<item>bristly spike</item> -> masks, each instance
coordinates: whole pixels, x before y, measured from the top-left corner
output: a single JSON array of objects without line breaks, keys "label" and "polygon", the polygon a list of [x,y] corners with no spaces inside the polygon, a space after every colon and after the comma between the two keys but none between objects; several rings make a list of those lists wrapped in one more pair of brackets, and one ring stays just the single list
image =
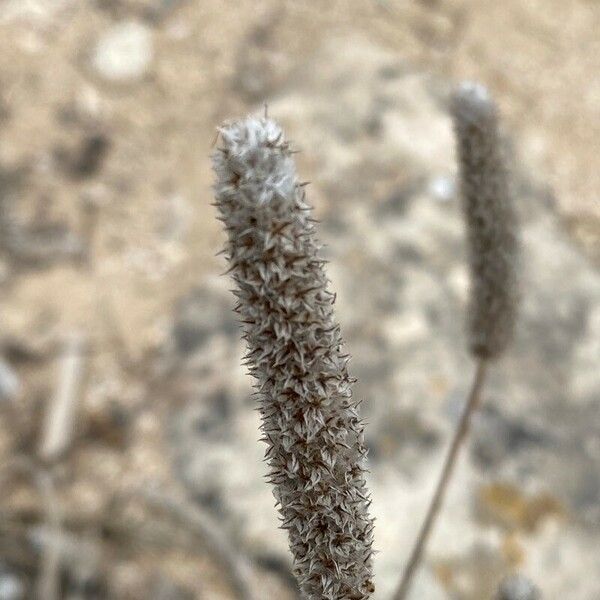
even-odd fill
[{"label": "bristly spike", "polygon": [[467,82],[459,86],[452,97],[451,108],[456,136],[460,174],[460,186],[463,211],[466,221],[471,280],[470,304],[468,319],[471,352],[478,358],[494,359],[501,355],[511,340],[516,320],[518,300],[518,266],[519,252],[518,225],[515,212],[513,192],[499,132],[497,108],[486,88],[481,85]]},{"label": "bristly spike", "polygon": [[374,523],[368,512],[369,498],[364,474],[366,470],[364,434],[356,402],[351,402],[348,373],[341,335],[333,310],[334,294],[330,294],[309,207],[304,202],[305,189],[297,178],[292,152],[278,124],[266,118],[250,118],[220,127],[222,148],[213,154],[216,201],[228,235],[226,252],[237,289],[238,309],[248,347],[246,360],[256,381],[262,420],[261,428],[267,448],[265,456],[270,469],[267,477],[274,487],[283,529],[287,530],[302,597],[308,600],[367,600],[373,594],[372,544]]}]

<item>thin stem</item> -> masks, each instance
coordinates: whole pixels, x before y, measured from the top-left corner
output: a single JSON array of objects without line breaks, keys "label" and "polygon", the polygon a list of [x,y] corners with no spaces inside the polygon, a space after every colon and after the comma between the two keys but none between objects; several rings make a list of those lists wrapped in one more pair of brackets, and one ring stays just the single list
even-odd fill
[{"label": "thin stem", "polygon": [[459,452],[468,433],[472,416],[480,402],[482,389],[486,372],[486,363],[485,359],[479,359],[468,400],[466,404],[444,463],[443,469],[425,519],[422,526],[411,554],[410,559],[404,572],[399,586],[392,600],[405,600],[408,595],[413,578],[421,562],[423,554],[434,524],[442,506],[445,495]]}]

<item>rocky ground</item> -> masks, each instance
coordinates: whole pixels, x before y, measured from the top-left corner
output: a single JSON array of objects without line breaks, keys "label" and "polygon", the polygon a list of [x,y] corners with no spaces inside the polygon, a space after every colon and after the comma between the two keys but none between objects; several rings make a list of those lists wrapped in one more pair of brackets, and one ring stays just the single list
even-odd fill
[{"label": "rocky ground", "polygon": [[[266,484],[250,383],[239,362],[243,351],[219,251],[224,238],[211,205],[209,154],[218,122],[267,107],[301,151],[296,157],[318,217],[341,322],[368,425],[373,508],[376,518],[376,598],[387,598],[396,583],[430,494],[474,369],[465,347],[463,324],[467,287],[462,225],[455,189],[455,158],[446,100],[451,84],[465,77],[481,80],[493,90],[505,117],[523,230],[523,306],[515,346],[493,369],[484,403],[414,589],[412,598],[472,600],[491,598],[503,576],[518,571],[533,580],[547,599],[594,600],[600,596],[600,416],[600,289],[599,128],[598,35],[600,11],[594,3],[441,0],[422,2],[240,2],[169,0],[0,1],[0,543],[0,600],[33,597],[35,586],[58,584],[58,598],[234,598],[235,580],[224,576],[223,560],[262,598],[295,598],[284,534],[278,529],[271,492]],[[61,388],[75,397],[72,434],[62,432],[63,447],[53,445],[49,431]],[[64,373],[77,373],[70,388]]]}]

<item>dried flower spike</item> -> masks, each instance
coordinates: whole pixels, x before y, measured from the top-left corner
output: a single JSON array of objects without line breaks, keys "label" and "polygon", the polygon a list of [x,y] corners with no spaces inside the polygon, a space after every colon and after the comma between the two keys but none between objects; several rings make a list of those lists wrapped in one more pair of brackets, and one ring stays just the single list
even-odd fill
[{"label": "dried flower spike", "polygon": [[334,295],[330,292],[303,187],[297,180],[294,162],[280,127],[273,120],[249,118],[220,128],[221,147],[214,155],[216,204],[228,235],[226,253],[236,286],[237,306],[248,347],[247,361],[259,395],[266,455],[284,530],[288,532],[295,569],[303,597],[313,600],[368,599],[373,591],[372,574],[372,520],[368,513],[369,497],[365,481],[365,449],[362,423],[350,391],[353,381],[347,370],[348,355],[344,354],[339,326],[335,321],[333,309]]},{"label": "dried flower spike", "polygon": [[471,276],[471,294],[469,316],[470,349],[478,361],[470,393],[454,433],[435,491],[393,600],[406,600],[410,591],[413,579],[422,561],[430,536],[439,514],[461,449],[469,432],[471,420],[481,401],[488,360],[498,357],[508,345],[513,333],[517,301],[516,268],[518,245],[509,180],[499,138],[496,108],[486,89],[478,84],[464,83],[454,93],[451,106],[457,138],[463,210],[466,218]]},{"label": "dried flower spike", "polygon": [[517,226],[509,177],[499,138],[497,109],[487,90],[479,84],[463,83],[453,95],[451,107],[457,139],[463,209],[467,224],[467,232],[471,273],[471,295],[469,317],[470,348],[474,355],[480,358],[495,358],[501,354],[511,340],[516,316],[517,296],[516,266],[518,258]]}]

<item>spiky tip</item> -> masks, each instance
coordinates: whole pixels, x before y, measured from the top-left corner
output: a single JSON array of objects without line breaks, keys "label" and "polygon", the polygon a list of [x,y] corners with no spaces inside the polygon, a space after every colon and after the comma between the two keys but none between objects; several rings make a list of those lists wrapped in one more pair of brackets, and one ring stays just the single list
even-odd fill
[{"label": "spiky tip", "polygon": [[292,198],[296,181],[296,174],[293,162],[281,128],[275,121],[265,118],[248,117],[248,118],[223,125],[218,129],[221,141],[221,147],[213,156],[213,163],[217,178],[216,189],[218,193],[234,187],[249,203],[268,204],[275,198],[281,199]]}]

